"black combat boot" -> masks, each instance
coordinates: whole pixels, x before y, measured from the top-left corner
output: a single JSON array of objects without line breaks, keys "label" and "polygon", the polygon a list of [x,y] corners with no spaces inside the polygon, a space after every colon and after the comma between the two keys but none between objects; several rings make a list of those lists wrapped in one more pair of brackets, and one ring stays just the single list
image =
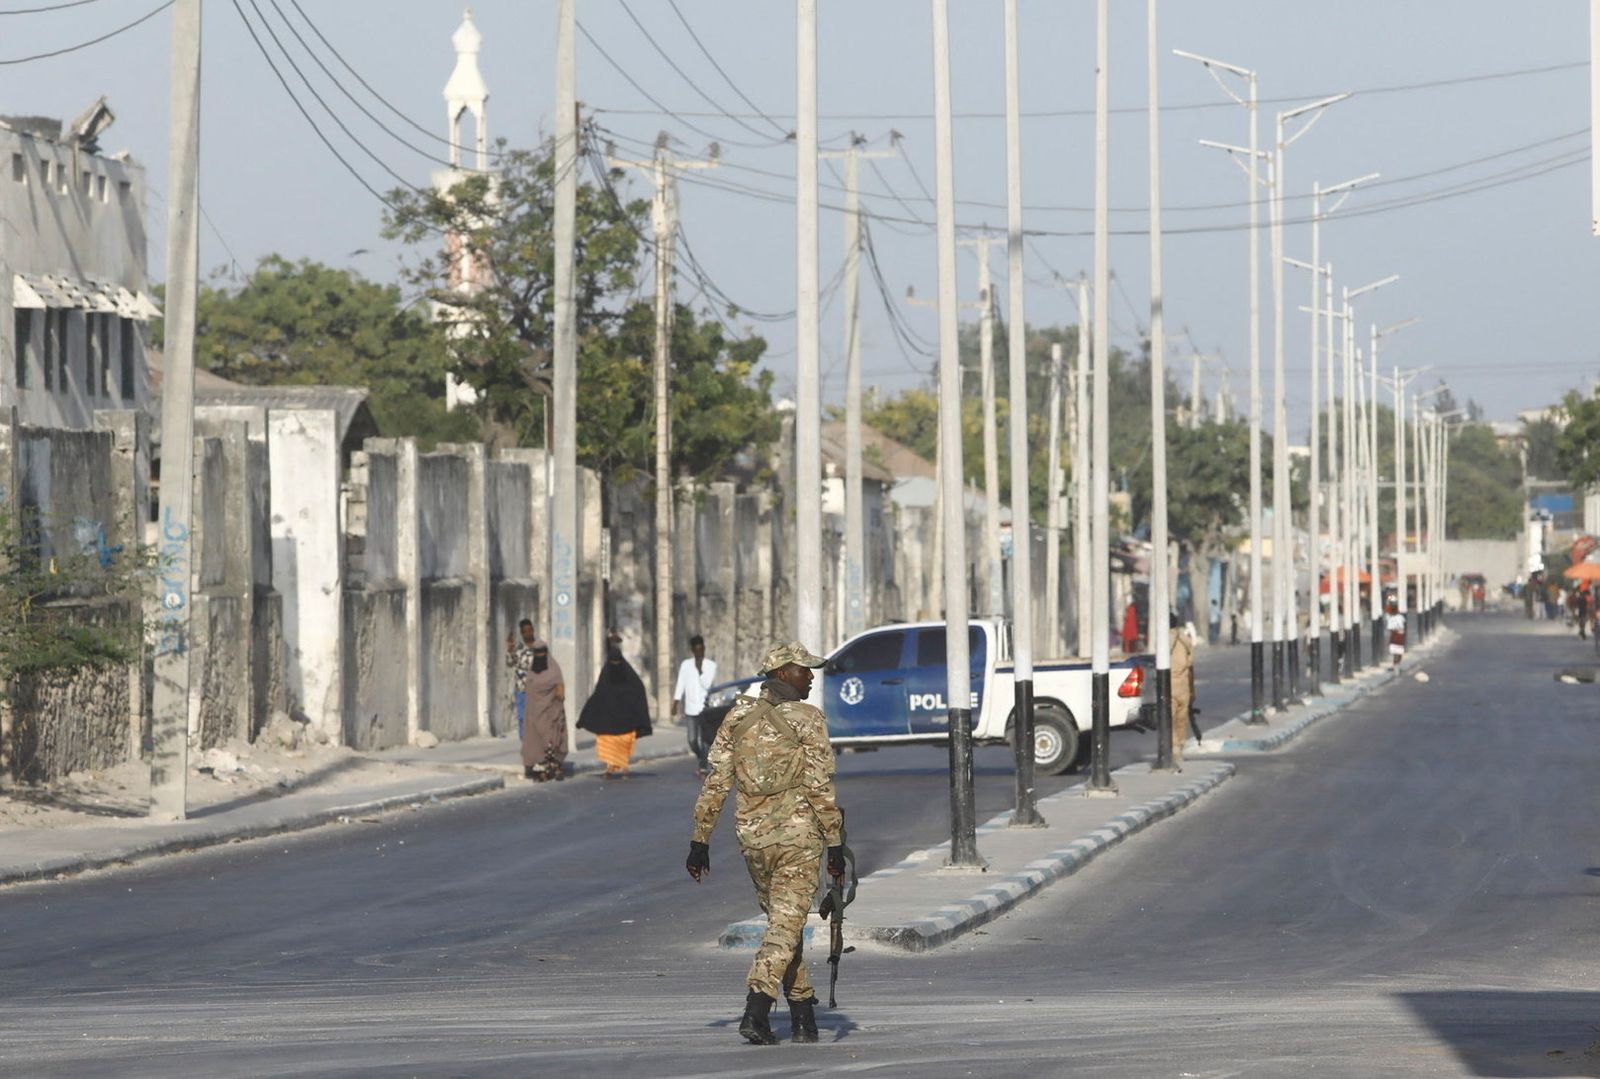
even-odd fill
[{"label": "black combat boot", "polygon": [[748,993],[746,1005],[739,1027],[739,1033],[754,1045],[773,1045],[779,1042],[770,1025],[769,1015],[774,999],[752,988]]},{"label": "black combat boot", "polygon": [[796,1043],[818,1043],[818,1031],[815,1015],[816,998],[814,996],[806,1000],[800,1001],[789,1000],[789,1006],[791,1021],[791,1042]]}]

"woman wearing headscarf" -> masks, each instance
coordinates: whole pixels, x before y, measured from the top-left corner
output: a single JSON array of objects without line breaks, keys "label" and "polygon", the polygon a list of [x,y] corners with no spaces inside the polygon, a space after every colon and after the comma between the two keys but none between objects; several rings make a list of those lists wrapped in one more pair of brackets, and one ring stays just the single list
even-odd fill
[{"label": "woman wearing headscarf", "polygon": [[567,754],[566,723],[564,709],[565,688],[561,668],[550,654],[546,641],[536,640],[531,643],[531,658],[522,685],[525,701],[521,749],[525,778],[537,781],[564,779],[562,764]]},{"label": "woman wearing headscarf", "polygon": [[628,776],[635,739],[652,734],[647,696],[640,676],[623,657],[620,649],[613,645],[607,648],[607,658],[592,694],[583,707],[577,726],[596,734],[596,754],[605,765],[605,778]]}]

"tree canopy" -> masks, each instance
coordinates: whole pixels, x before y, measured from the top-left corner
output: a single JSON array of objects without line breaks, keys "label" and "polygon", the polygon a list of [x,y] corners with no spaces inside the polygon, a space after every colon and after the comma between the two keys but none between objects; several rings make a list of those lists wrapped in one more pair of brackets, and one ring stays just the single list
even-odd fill
[{"label": "tree canopy", "polygon": [[[550,142],[533,151],[502,148],[493,174],[465,173],[447,192],[398,190],[390,194],[384,235],[404,242],[416,253],[404,277],[431,300],[450,327],[445,343],[448,368],[476,390],[487,436],[497,442],[542,443],[551,374],[554,302],[554,157]],[[602,183],[577,185],[576,317],[580,344],[577,443],[580,462],[618,480],[649,469],[653,452],[652,305],[639,296],[647,203],[617,195],[620,173],[610,173]],[[754,373],[767,344],[758,336],[736,337],[717,320],[678,303],[671,348],[674,475],[710,476],[748,449],[762,450],[775,439],[779,424],[770,402],[771,375]]]},{"label": "tree canopy", "polygon": [[[1582,491],[1600,482],[1600,395],[1586,397],[1574,390],[1565,395],[1563,406],[1567,422],[1554,437],[1552,451],[1554,465],[1576,490]],[[1532,467],[1530,446],[1530,472]]]}]

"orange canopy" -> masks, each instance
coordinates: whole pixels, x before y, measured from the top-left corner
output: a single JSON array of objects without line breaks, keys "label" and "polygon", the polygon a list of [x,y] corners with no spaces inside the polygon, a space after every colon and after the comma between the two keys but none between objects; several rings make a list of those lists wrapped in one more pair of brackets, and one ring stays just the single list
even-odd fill
[{"label": "orange canopy", "polygon": [[1564,576],[1576,580],[1591,580],[1600,579],[1600,563],[1586,561],[1577,563],[1571,566],[1564,572]]}]

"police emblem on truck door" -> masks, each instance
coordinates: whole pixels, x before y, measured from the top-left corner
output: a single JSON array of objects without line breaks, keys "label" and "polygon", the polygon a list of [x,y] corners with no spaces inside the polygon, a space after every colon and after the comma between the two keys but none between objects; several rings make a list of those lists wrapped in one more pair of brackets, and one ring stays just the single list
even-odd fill
[{"label": "police emblem on truck door", "polygon": [[843,680],[840,686],[839,693],[840,700],[848,705],[856,705],[861,703],[865,696],[865,688],[861,679],[857,677],[850,677]]}]

